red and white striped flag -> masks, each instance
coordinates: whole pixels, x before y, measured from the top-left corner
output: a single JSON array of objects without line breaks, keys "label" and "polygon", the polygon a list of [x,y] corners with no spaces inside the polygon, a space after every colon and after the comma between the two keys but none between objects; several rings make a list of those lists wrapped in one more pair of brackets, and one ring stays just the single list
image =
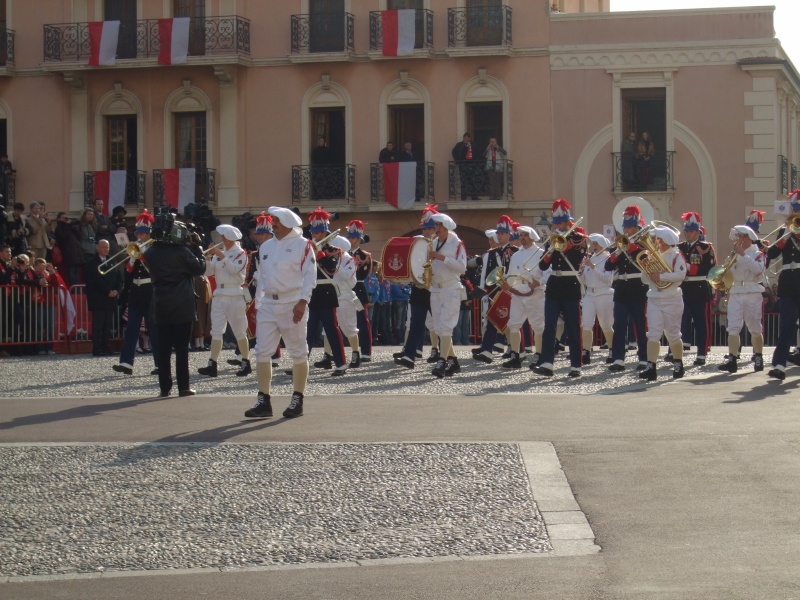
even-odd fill
[{"label": "red and white striped flag", "polygon": [[412,54],[415,45],[416,29],[415,23],[416,11],[412,9],[382,11],[383,56],[408,56]]},{"label": "red and white striped flag", "polygon": [[387,203],[399,209],[408,209],[414,207],[416,190],[416,174],[417,162],[398,162],[396,163],[382,163],[383,175],[384,198]]},{"label": "red and white striped flag", "polygon": [[195,201],[195,177],[196,169],[192,168],[182,168],[180,169],[164,169],[163,173],[164,191],[165,201],[168,206],[178,209],[178,213],[184,213],[186,205]]},{"label": "red and white striped flag", "polygon": [[109,215],[111,207],[124,204],[126,188],[126,171],[122,170],[115,170],[111,171],[94,171],[94,199],[102,199],[104,204],[103,207],[103,215]]},{"label": "red and white striped flag", "polygon": [[189,17],[177,18],[159,19],[158,24],[160,47],[160,51],[158,60],[158,64],[164,65],[181,64],[186,63],[188,54],[190,19]]},{"label": "red and white striped flag", "polygon": [[120,21],[88,22],[90,45],[90,56],[88,66],[113,66],[115,62],[119,35]]}]

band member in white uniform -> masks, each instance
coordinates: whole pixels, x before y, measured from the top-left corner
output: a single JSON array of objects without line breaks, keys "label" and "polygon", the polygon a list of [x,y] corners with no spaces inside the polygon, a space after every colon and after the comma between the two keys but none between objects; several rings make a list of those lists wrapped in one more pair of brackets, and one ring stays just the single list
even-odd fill
[{"label": "band member in white uniform", "polygon": [[729,355],[723,363],[719,365],[718,370],[734,373],[738,370],[737,359],[741,345],[740,334],[743,324],[746,324],[751,336],[754,355],[754,370],[758,372],[764,370],[763,353],[764,343],[762,321],[764,287],[761,283],[765,269],[765,257],[763,251],[753,243],[759,238],[755,231],[746,225],[737,225],[731,231],[731,237],[734,241],[735,261],[729,270],[733,275],[733,285],[729,291],[727,318],[727,324]]},{"label": "band member in white uniform", "polygon": [[[330,241],[330,245],[339,248],[341,252],[339,267],[332,279],[337,290],[339,304],[336,310],[337,323],[342,332],[349,342],[352,352],[352,356],[349,368],[358,368],[361,364],[359,348],[359,330],[357,326],[357,316],[359,311],[363,311],[363,306],[358,299],[354,290],[356,283],[356,264],[353,256],[348,253],[352,246],[347,238],[339,236]],[[323,337],[325,357],[332,357],[332,351],[328,339],[323,329]]]},{"label": "band member in white uniform", "polygon": [[[682,378],[684,374],[683,355],[683,345],[681,337],[681,321],[684,307],[680,284],[687,276],[687,266],[682,254],[676,246],[679,240],[678,234],[668,227],[661,225],[653,228],[653,234],[656,239],[659,254],[671,271],[666,273],[650,273],[644,277],[650,288],[647,294],[648,299],[646,313],[648,330],[647,335],[647,367],[639,373],[639,378],[654,382],[657,378],[656,363],[660,349],[660,342],[662,335],[666,336],[673,357],[673,379]],[[661,290],[655,285],[660,282],[671,282],[672,285]]]},{"label": "band member in white uniform", "polygon": [[260,249],[257,298],[257,341],[255,350],[258,387],[257,403],[245,413],[246,417],[264,418],[273,416],[270,395],[272,375],[271,357],[282,338],[293,363],[292,374],[294,389],[289,406],[282,414],[288,419],[303,415],[303,400],[309,368],[306,338],[308,317],[308,304],[316,282],[316,250],[313,244],[301,235],[302,219],[288,208],[270,207],[267,212],[274,217],[273,227],[274,237],[263,244]]},{"label": "band member in white uniform", "polygon": [[211,354],[207,366],[197,369],[200,374],[212,377],[218,376],[217,362],[222,349],[224,332],[229,323],[236,339],[241,356],[241,366],[235,375],[244,377],[252,372],[249,357],[249,345],[247,334],[246,308],[249,301],[249,291],[244,286],[248,270],[249,255],[239,243],[242,235],[239,229],[231,225],[224,224],[215,227],[222,239],[223,249],[214,246],[210,251],[211,259],[207,261],[205,275],[215,277],[216,283],[211,305]]},{"label": "band member in white uniform", "polygon": [[544,316],[545,288],[548,272],[543,273],[538,266],[544,253],[543,249],[534,243],[540,241],[540,237],[532,227],[520,225],[516,228],[520,236],[521,248],[511,256],[507,276],[519,276],[529,282],[513,278],[503,283],[503,290],[511,292],[511,300],[508,327],[508,335],[511,354],[510,359],[501,365],[505,368],[521,369],[522,365],[521,353],[521,335],[520,330],[527,319],[533,329],[535,349],[534,362],[538,359],[545,323]]},{"label": "band member in white uniform", "polygon": [[435,231],[432,251],[428,254],[432,264],[431,311],[434,328],[439,339],[440,349],[439,359],[432,371],[433,375],[440,378],[460,372],[460,366],[454,352],[452,342],[452,332],[458,322],[460,308],[462,285],[459,277],[466,272],[466,250],[463,243],[455,233],[456,223],[452,218],[442,212],[432,216],[435,226]]},{"label": "band member in white uniform", "polygon": [[588,365],[591,361],[590,355],[592,347],[595,320],[598,320],[609,348],[607,363],[613,363],[611,348],[613,341],[613,315],[614,309],[612,281],[613,272],[605,270],[600,263],[609,258],[609,253],[606,249],[611,243],[604,235],[592,232],[589,237],[592,252],[591,256],[584,259],[580,269],[580,276],[585,288],[585,294],[582,301],[582,365]]}]

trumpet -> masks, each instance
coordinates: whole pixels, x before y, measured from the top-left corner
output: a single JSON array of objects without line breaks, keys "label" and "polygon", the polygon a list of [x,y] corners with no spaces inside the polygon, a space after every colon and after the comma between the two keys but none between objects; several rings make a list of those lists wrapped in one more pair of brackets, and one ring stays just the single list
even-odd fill
[{"label": "trumpet", "polygon": [[97,267],[98,272],[101,276],[105,276],[121,265],[127,260],[126,256],[135,260],[141,258],[147,248],[155,240],[149,239],[143,243],[133,242],[128,243],[122,250],[107,259]]},{"label": "trumpet", "polygon": [[569,235],[575,230],[582,221],[584,217],[580,217],[566,232],[558,232],[551,234],[548,240],[550,247],[550,254],[554,251],[563,252],[567,247]]}]

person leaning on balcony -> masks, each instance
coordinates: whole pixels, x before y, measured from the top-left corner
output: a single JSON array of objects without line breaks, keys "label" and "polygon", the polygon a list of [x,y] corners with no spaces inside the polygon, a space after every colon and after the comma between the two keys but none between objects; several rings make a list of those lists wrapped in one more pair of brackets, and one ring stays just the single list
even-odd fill
[{"label": "person leaning on balcony", "polygon": [[505,168],[507,151],[498,145],[496,137],[491,137],[484,155],[485,161],[485,170],[488,176],[490,192],[490,200],[500,200],[502,191],[503,175]]},{"label": "person leaning on balcony", "polygon": [[403,146],[403,150],[400,151],[398,155],[398,162],[413,162],[417,163],[416,173],[415,198],[418,202],[423,196],[423,179],[420,175],[420,165],[415,154],[414,155],[412,142],[406,141]]},{"label": "person leaning on balcony", "polygon": [[393,142],[387,140],[386,147],[381,150],[379,154],[379,163],[391,163],[398,162],[397,154],[394,148]]},{"label": "person leaning on balcony", "polygon": [[481,159],[475,150],[472,143],[470,134],[467,132],[462,136],[462,141],[457,143],[453,148],[451,152],[452,158],[458,165],[460,181],[460,199],[465,201],[468,193],[472,200],[478,200],[477,191],[477,183],[475,180],[477,171],[472,163]]},{"label": "person leaning on balcony", "polygon": [[648,132],[644,131],[637,145],[637,177],[639,186],[644,189],[653,182],[653,164],[655,152],[655,146]]},{"label": "person leaning on balcony", "polygon": [[620,167],[623,191],[630,191],[634,189],[636,184],[636,164],[635,160],[637,150],[636,133],[631,131],[627,139],[622,142],[621,149]]},{"label": "person leaning on balcony", "polygon": [[30,205],[30,213],[27,219],[27,225],[29,232],[27,236],[28,249],[34,254],[36,258],[46,258],[48,252],[51,248],[51,244],[48,235],[49,218],[41,213],[41,204],[33,201]]}]

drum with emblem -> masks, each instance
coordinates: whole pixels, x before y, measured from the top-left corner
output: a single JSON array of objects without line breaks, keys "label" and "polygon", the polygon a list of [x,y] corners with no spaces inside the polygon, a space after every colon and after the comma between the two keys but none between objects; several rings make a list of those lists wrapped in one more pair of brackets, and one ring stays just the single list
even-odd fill
[{"label": "drum with emblem", "polygon": [[488,320],[495,326],[498,331],[504,331],[507,327],[510,315],[510,310],[512,297],[510,293],[505,291],[501,291],[496,294],[486,314]]},{"label": "drum with emblem", "polygon": [[429,245],[428,241],[422,237],[394,237],[389,240],[384,247],[381,260],[382,265],[383,277],[391,282],[403,284],[423,284],[424,265],[427,260]]}]

